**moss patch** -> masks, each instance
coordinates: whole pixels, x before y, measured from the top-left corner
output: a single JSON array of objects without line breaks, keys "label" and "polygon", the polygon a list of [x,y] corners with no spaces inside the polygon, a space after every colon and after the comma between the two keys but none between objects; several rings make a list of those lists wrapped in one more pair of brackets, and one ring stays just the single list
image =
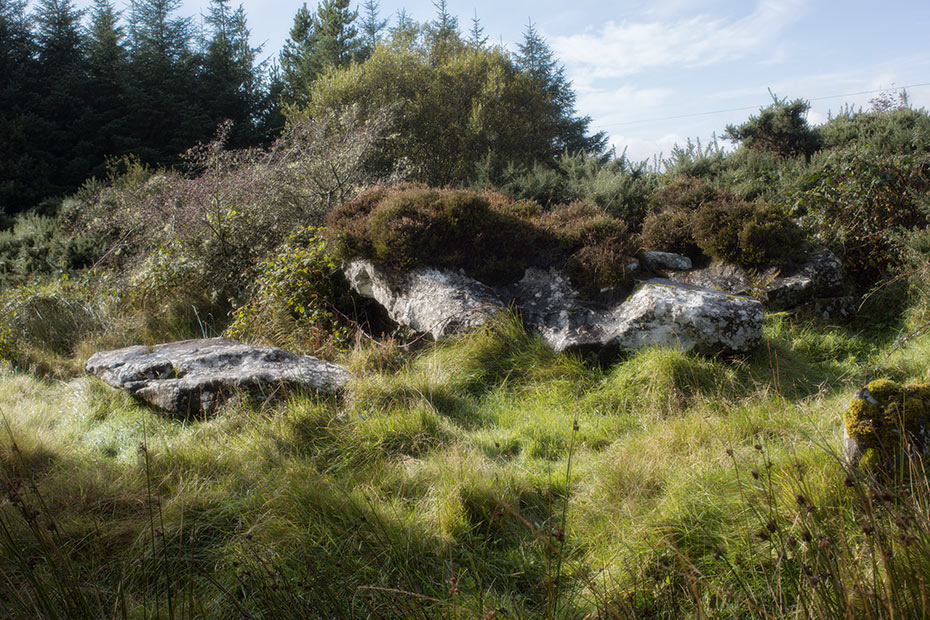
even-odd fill
[{"label": "moss patch", "polygon": [[879,469],[896,464],[902,449],[906,447],[925,448],[925,435],[930,417],[930,383],[903,386],[886,378],[870,382],[864,390],[860,390],[850,403],[843,419],[848,436],[858,444],[862,452],[859,464],[864,470],[876,473]]}]

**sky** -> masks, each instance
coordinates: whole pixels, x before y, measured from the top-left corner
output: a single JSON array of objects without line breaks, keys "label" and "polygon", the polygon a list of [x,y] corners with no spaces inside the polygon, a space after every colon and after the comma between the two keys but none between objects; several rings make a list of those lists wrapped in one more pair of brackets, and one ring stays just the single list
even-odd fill
[{"label": "sky", "polygon": [[[577,94],[577,112],[592,118],[591,129],[607,131],[612,145],[635,161],[667,156],[675,145],[699,139],[703,145],[722,134],[727,124],[739,124],[772,101],[772,93],[781,98],[802,98],[810,101],[809,123],[820,124],[846,105],[868,108],[872,99],[905,86],[909,100],[914,107],[930,107],[930,0],[843,0],[571,0],[448,0],[448,11],[458,17],[462,31],[468,31],[476,14],[491,41],[515,52],[526,26],[531,20],[563,64]],[[283,45],[301,0],[243,0],[254,45],[263,45],[263,57],[275,57]],[[380,1],[381,15],[391,20],[402,7],[416,21],[428,21],[436,15],[432,0]],[[208,0],[185,0],[178,16],[196,16],[206,11]],[[79,7],[91,6],[92,0],[76,0]]]}]

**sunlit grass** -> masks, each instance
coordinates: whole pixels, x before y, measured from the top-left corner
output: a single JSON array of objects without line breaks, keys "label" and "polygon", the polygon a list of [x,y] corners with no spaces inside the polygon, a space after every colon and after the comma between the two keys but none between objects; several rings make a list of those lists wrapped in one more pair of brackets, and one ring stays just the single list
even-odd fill
[{"label": "sunlit grass", "polygon": [[[30,496],[32,481],[59,533],[63,556],[89,601],[102,600],[111,617],[168,616],[169,600],[174,617],[481,617],[503,607],[514,617],[741,617],[747,613],[797,613],[802,565],[758,536],[770,520],[800,536],[795,496],[802,492],[825,512],[819,527],[851,532],[857,522],[839,459],[842,410],[862,381],[880,371],[902,381],[926,380],[930,335],[915,336],[904,347],[840,327],[805,325],[776,317],[766,321],[766,340],[757,352],[745,358],[711,358],[654,348],[600,366],[551,352],[510,318],[458,341],[410,354],[354,351],[357,376],[342,399],[301,396],[262,405],[235,399],[209,419],[172,419],[86,376],[59,381],[8,371],[0,377],[0,402],[5,428],[0,444],[5,484],[17,476]],[[26,557],[45,558],[49,553],[9,499],[0,501],[0,516]],[[24,565],[0,552],[0,567],[21,593],[43,586],[23,580]],[[12,594],[0,602],[15,617],[29,617]],[[766,567],[779,570],[784,582],[776,584]],[[88,602],[83,618],[100,611]]]}]

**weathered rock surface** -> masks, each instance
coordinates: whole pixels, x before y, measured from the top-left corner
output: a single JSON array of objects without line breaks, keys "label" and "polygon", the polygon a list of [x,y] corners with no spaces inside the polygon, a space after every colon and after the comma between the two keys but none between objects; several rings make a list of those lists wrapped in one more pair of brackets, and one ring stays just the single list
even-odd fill
[{"label": "weathered rock surface", "polygon": [[427,332],[437,339],[449,334],[478,327],[511,302],[519,309],[527,326],[539,334],[554,351],[608,349],[630,352],[650,345],[671,346],[707,353],[749,351],[761,340],[762,304],[755,300],[662,279],[652,279],[640,283],[629,297],[619,303],[600,305],[581,299],[566,277],[555,269],[528,268],[519,283],[494,289],[464,275],[446,270],[422,268],[403,274],[394,274],[368,261],[358,260],[344,265],[344,271],[354,290],[360,294],[374,299],[385,308],[392,319],[419,332]]},{"label": "weathered rock surface", "polygon": [[749,351],[761,341],[763,311],[761,303],[752,299],[725,294],[719,291],[675,283],[669,280],[654,279],[641,282],[626,300],[606,308],[599,308],[580,299],[566,277],[553,268],[548,271],[531,267],[512,291],[515,304],[520,310],[528,327],[539,333],[551,348],[558,351],[599,348],[610,348],[630,352],[646,346],[670,346],[707,353]]},{"label": "weathered rock surface", "polygon": [[760,288],[755,293],[764,297],[766,309],[783,310],[797,307],[817,299],[828,299],[840,293],[843,282],[842,264],[834,254],[827,250],[820,250],[810,255],[806,261],[793,270],[780,272],[774,268],[752,276],[737,265],[715,261],[705,268],[682,272],[671,272],[668,277],[674,281],[719,290],[736,295],[748,295],[754,286]]},{"label": "weathered rock surface", "polygon": [[609,339],[603,328],[607,313],[597,311],[583,303],[565,276],[554,269],[547,270],[531,267],[526,270],[523,278],[516,284],[512,292],[515,304],[520,310],[527,325],[539,334],[553,350],[560,352],[564,350],[606,346]]},{"label": "weathered rock surface", "polygon": [[842,288],[843,280],[842,262],[831,252],[824,250],[810,256],[808,260],[791,273],[777,277],[765,287],[766,303],[770,308],[778,310],[792,308],[816,298],[825,298],[838,294]]},{"label": "weathered rock surface", "polygon": [[648,268],[654,271],[686,271],[691,270],[693,266],[690,258],[674,253],[654,251],[646,251],[641,254],[642,260]]},{"label": "weathered rock surface", "polygon": [[761,302],[753,299],[726,294],[710,289],[683,285],[664,279],[653,279],[641,283],[630,297],[611,311],[607,330],[612,344],[625,351],[633,351],[646,346],[669,346],[710,354],[720,352],[748,352],[760,343],[762,335],[763,309]]},{"label": "weathered rock surface", "polygon": [[86,369],[109,385],[124,390],[153,405],[181,415],[212,412],[226,398],[234,393],[244,391],[259,396],[270,396],[284,389],[304,389],[326,394],[337,392],[350,380],[351,374],[340,366],[309,356],[296,354],[277,348],[246,345],[226,338],[212,338],[161,344],[153,347],[137,346],[97,353],[88,360]]},{"label": "weathered rock surface", "polygon": [[418,332],[429,333],[436,339],[452,334],[470,330],[482,325],[506,305],[494,290],[482,283],[465,275],[451,271],[424,267],[400,274],[393,273],[367,260],[355,260],[346,264],[343,270],[353,290],[364,297],[373,299],[385,308],[391,319]]}]

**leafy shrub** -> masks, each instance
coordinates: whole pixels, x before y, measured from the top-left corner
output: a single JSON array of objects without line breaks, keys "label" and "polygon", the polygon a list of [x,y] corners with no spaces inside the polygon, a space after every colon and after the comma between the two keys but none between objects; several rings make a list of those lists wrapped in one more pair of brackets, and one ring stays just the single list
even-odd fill
[{"label": "leafy shrub", "polygon": [[255,289],[249,302],[236,309],[227,333],[231,338],[264,341],[276,346],[330,356],[337,350],[344,350],[350,343],[351,333],[348,318],[352,311],[352,302],[347,285],[335,260],[329,253],[318,228],[308,226],[290,237],[261,263]]},{"label": "leafy shrub", "polygon": [[499,194],[454,190],[439,190],[413,186],[391,188],[375,188],[331,212],[329,219],[329,235],[340,258],[366,257],[398,269],[406,269],[426,265],[464,270],[481,281],[504,282],[519,278],[531,263],[557,264],[565,268],[575,284],[587,292],[625,280],[624,259],[633,253],[632,240],[624,223],[609,216],[595,206],[583,203],[557,207],[545,213],[536,203],[513,201]]},{"label": "leafy shrub", "polygon": [[868,145],[856,144],[828,152],[814,160],[811,173],[799,182],[789,200],[789,204],[811,236],[836,252],[844,261],[848,275],[861,286],[868,288],[885,279],[894,276],[901,264],[901,253],[896,251],[895,236],[899,231],[923,228],[930,224],[930,205],[926,196],[930,186],[930,154],[925,152],[905,153],[887,153]]},{"label": "leafy shrub", "polygon": [[192,149],[185,157],[189,171],[187,176],[175,171],[154,172],[129,161],[104,189],[92,195],[83,206],[77,222],[82,229],[104,233],[115,245],[109,259],[134,275],[128,282],[144,285],[139,297],[154,302],[163,297],[189,300],[188,305],[206,302],[220,309],[249,292],[253,267],[293,232],[308,224],[320,224],[330,208],[341,203],[377,180],[366,168],[367,157],[388,126],[389,112],[378,111],[361,123],[352,107],[337,115],[324,115],[294,123],[268,151],[253,149],[227,151],[222,148],[230,127],[223,127],[215,142]]}]

